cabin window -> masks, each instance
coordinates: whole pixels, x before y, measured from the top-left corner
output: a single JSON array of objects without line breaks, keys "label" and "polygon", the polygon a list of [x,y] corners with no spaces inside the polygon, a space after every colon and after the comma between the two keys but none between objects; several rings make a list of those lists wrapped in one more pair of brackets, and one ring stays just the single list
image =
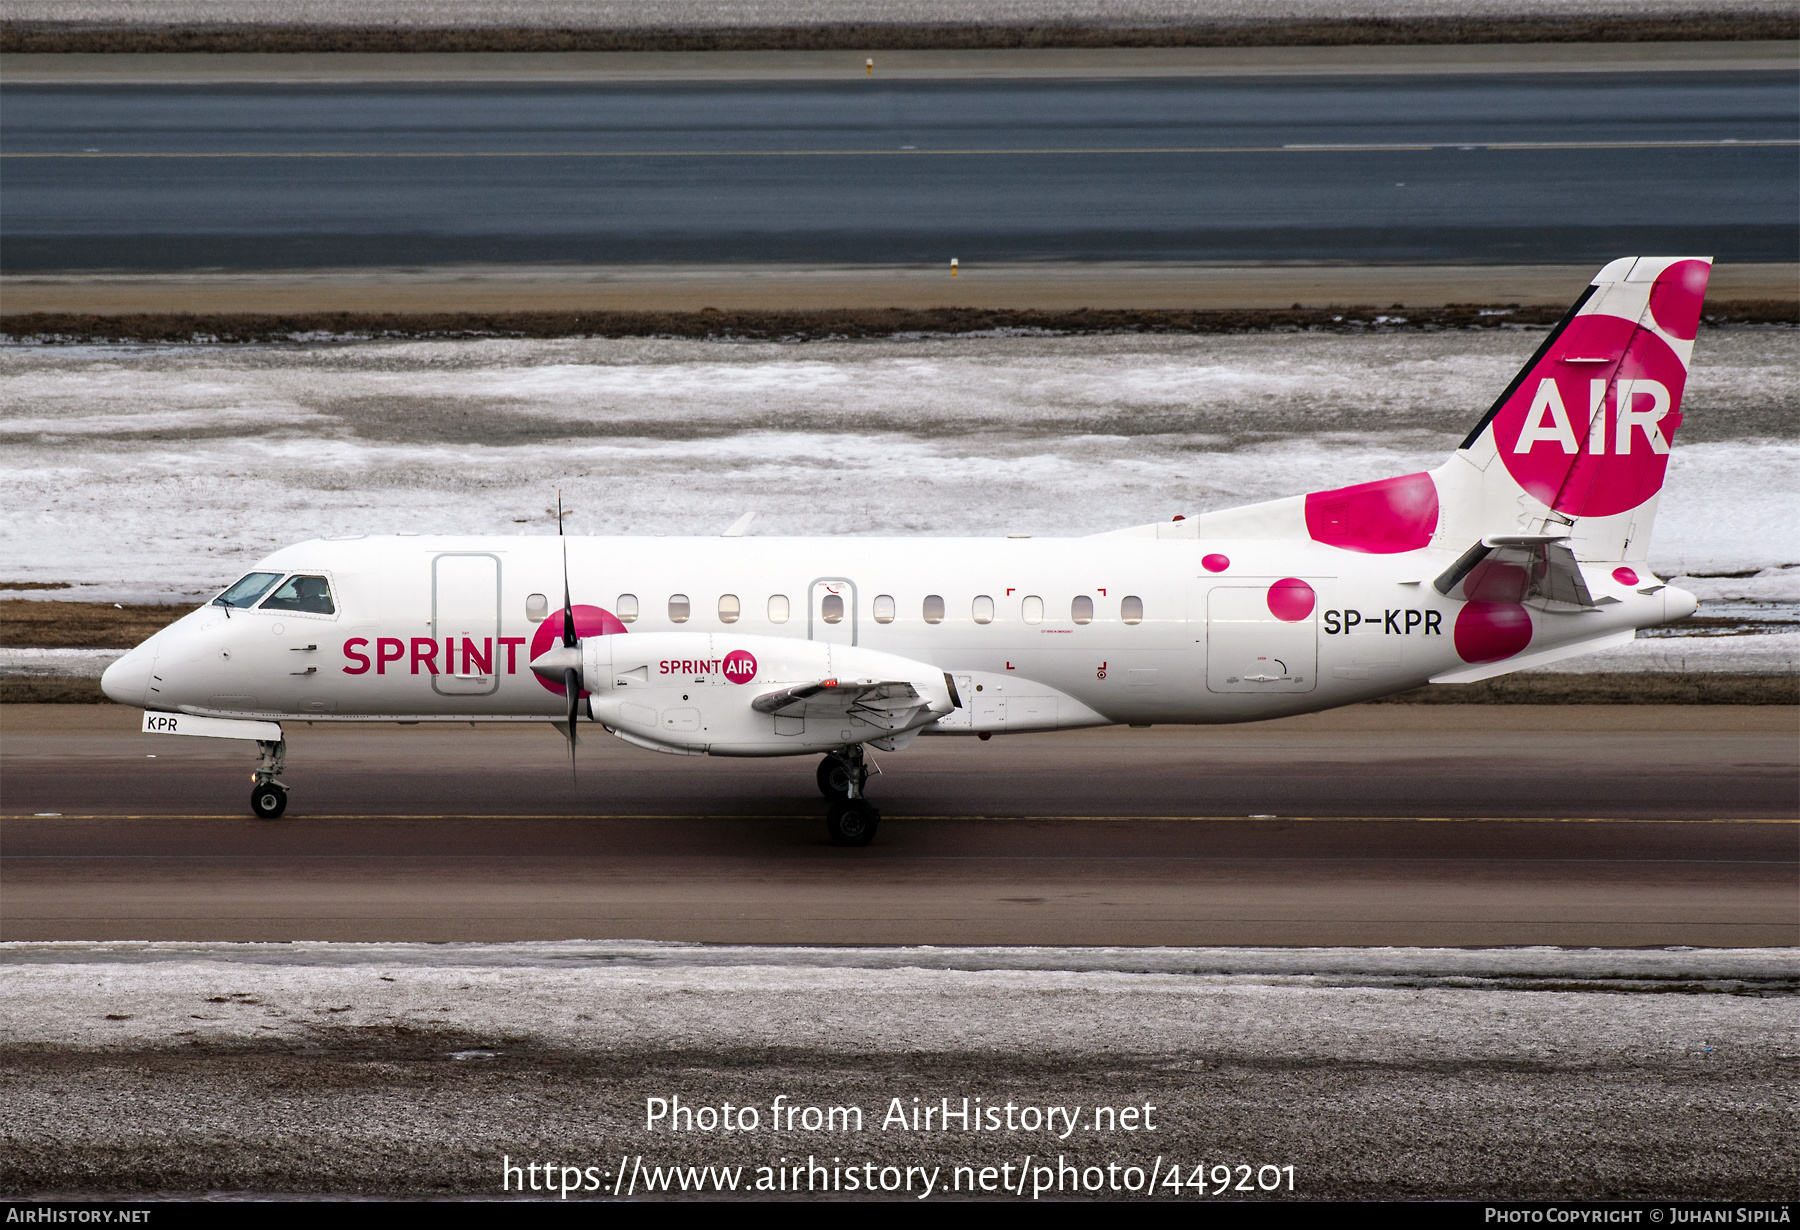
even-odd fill
[{"label": "cabin window", "polygon": [[925,623],[930,624],[940,624],[945,618],[945,602],[941,595],[929,595],[924,598],[922,606],[922,616]]},{"label": "cabin window", "polygon": [[978,624],[987,624],[992,622],[994,617],[994,602],[991,596],[980,595],[973,600],[971,609],[974,622]]},{"label": "cabin window", "polygon": [[845,613],[845,604],[842,596],[835,594],[829,594],[822,598],[820,610],[823,621],[828,624],[837,624],[843,620]]},{"label": "cabin window", "polygon": [[323,576],[297,575],[291,577],[261,604],[261,609],[326,615],[335,614],[335,609],[327,580]]},{"label": "cabin window", "polygon": [[1121,620],[1126,624],[1137,624],[1142,622],[1144,617],[1143,600],[1137,596],[1126,596],[1121,603]]},{"label": "cabin window", "polygon": [[788,597],[779,593],[770,597],[767,605],[769,622],[776,624],[783,624],[787,622],[790,616],[790,605]]},{"label": "cabin window", "polygon": [[726,594],[721,596],[718,602],[718,615],[721,622],[728,624],[732,624],[738,621],[741,615],[741,604],[739,598],[733,594]]},{"label": "cabin window", "polygon": [[892,623],[896,617],[896,602],[892,595],[878,595],[874,600],[872,611],[875,622],[882,624]]},{"label": "cabin window", "polygon": [[1027,596],[1022,600],[1021,613],[1023,621],[1027,624],[1040,624],[1044,617],[1044,604],[1041,596]]},{"label": "cabin window", "polygon": [[668,603],[668,617],[671,622],[679,624],[687,622],[690,617],[691,611],[690,599],[684,594],[675,594],[670,597]]},{"label": "cabin window", "polygon": [[1071,620],[1078,625],[1085,625],[1091,623],[1094,617],[1094,604],[1091,596],[1081,595],[1074,598],[1071,605]]},{"label": "cabin window", "polygon": [[530,622],[537,623],[547,618],[549,608],[547,596],[541,593],[534,593],[527,596],[525,609],[527,618]]},{"label": "cabin window", "polygon": [[620,594],[615,605],[615,614],[620,621],[627,624],[635,622],[639,615],[639,602],[636,594]]},{"label": "cabin window", "polygon": [[282,578],[283,574],[278,572],[254,572],[242,578],[213,600],[215,604],[243,608],[251,606]]}]

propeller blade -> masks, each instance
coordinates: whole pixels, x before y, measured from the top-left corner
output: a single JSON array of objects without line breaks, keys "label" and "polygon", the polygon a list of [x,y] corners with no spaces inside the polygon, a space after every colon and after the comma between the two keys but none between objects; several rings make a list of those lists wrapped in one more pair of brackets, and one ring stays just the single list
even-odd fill
[{"label": "propeller blade", "polygon": [[580,671],[571,667],[565,670],[563,680],[566,692],[568,735],[572,750],[578,740],[575,731],[582,680]]},{"label": "propeller blade", "polygon": [[562,541],[562,557],[564,588],[562,643],[565,648],[573,648],[578,644],[573,613],[569,577],[566,538],[563,534],[562,515],[562,501],[560,490],[558,496],[558,519],[559,537]]},{"label": "propeller blade", "polygon": [[563,672],[567,703],[567,724],[566,731],[569,747],[572,783],[577,781],[576,756],[576,747],[578,740],[576,732],[577,713],[581,680],[581,672],[571,666]]},{"label": "propeller blade", "polygon": [[[558,536],[561,541],[564,596],[561,636],[563,666],[562,677],[567,705],[565,735],[568,740],[572,781],[577,780],[576,751],[578,736],[576,730],[582,675],[579,665],[579,644],[572,605],[562,495],[559,489],[557,497]],[[548,674],[535,662],[532,668],[542,674]],[[571,655],[568,651],[575,651],[575,662],[568,662]],[[552,656],[547,652],[539,661]]]}]

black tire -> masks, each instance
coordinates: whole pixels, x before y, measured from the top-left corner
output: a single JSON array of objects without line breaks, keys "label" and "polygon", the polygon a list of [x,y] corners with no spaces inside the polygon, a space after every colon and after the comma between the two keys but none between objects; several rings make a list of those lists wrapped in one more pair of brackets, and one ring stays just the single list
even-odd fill
[{"label": "black tire", "polygon": [[879,825],[880,812],[862,800],[844,800],[834,801],[827,814],[827,832],[832,844],[842,846],[866,846],[874,839]]},{"label": "black tire", "polygon": [[[850,768],[846,762],[835,756],[828,755],[821,760],[816,773],[816,778],[821,794],[828,799],[843,800],[847,798]],[[868,771],[865,765],[861,770],[861,779],[858,784],[859,790],[867,783]]]},{"label": "black tire", "polygon": [[288,791],[282,786],[275,783],[267,783],[256,786],[252,793],[251,806],[253,812],[259,819],[270,820],[278,819],[284,814],[288,798]]}]

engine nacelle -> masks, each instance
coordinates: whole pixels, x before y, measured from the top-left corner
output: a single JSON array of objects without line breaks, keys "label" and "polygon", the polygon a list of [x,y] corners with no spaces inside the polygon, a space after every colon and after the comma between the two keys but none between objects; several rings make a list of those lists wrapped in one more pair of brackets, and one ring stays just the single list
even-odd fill
[{"label": "engine nacelle", "polygon": [[626,741],[679,755],[766,756],[816,754],[857,742],[894,748],[956,707],[944,672],[928,664],[868,649],[804,640],[719,633],[625,633],[583,638],[581,652],[590,715]]}]

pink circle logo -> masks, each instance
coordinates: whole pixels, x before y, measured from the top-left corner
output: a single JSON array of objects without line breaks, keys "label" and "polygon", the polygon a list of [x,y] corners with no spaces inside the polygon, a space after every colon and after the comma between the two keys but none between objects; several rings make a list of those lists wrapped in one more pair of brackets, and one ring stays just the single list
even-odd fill
[{"label": "pink circle logo", "polygon": [[[601,608],[587,605],[573,605],[575,631],[578,637],[623,633],[628,630],[613,614]],[[558,608],[539,624],[531,642],[528,662],[535,659],[562,640],[563,612]],[[534,675],[542,686],[559,696],[566,695],[565,687],[560,681],[556,682]],[[590,692],[583,690],[579,695],[587,696]]]},{"label": "pink circle logo", "polygon": [[1638,574],[1632,569],[1628,567],[1621,567],[1613,570],[1612,575],[1615,580],[1622,585],[1633,586],[1638,583]]},{"label": "pink circle logo", "polygon": [[1313,612],[1316,602],[1316,596],[1312,587],[1304,581],[1296,578],[1285,578],[1274,583],[1268,591],[1267,602],[1268,608],[1276,618],[1285,622],[1298,622],[1305,619]]},{"label": "pink circle logo", "polygon": [[1229,568],[1230,564],[1229,558],[1222,554],[1213,553],[1205,555],[1201,561],[1203,566],[1208,572],[1217,573],[1222,572]]},{"label": "pink circle logo", "polygon": [[1672,264],[1657,277],[1649,302],[1651,313],[1658,326],[1671,336],[1684,340],[1695,339],[1711,269],[1709,262],[1697,260],[1684,260]]},{"label": "pink circle logo", "polygon": [[754,678],[757,670],[757,661],[750,652],[742,650],[733,650],[724,657],[722,670],[727,679],[736,684],[750,683]]},{"label": "pink circle logo", "polygon": [[1495,444],[1509,473],[1527,492],[1556,511],[1572,516],[1608,516],[1639,507],[1662,487],[1670,449],[1681,420],[1679,407],[1687,372],[1682,362],[1662,339],[1622,318],[1600,314],[1576,317],[1558,341],[1551,357],[1535,367],[1492,421]]},{"label": "pink circle logo", "polygon": [[1528,645],[1532,636],[1532,626],[1528,610],[1521,604],[1471,601],[1464,604],[1457,616],[1454,627],[1454,646],[1460,658],[1469,663],[1498,661],[1515,655]]}]

